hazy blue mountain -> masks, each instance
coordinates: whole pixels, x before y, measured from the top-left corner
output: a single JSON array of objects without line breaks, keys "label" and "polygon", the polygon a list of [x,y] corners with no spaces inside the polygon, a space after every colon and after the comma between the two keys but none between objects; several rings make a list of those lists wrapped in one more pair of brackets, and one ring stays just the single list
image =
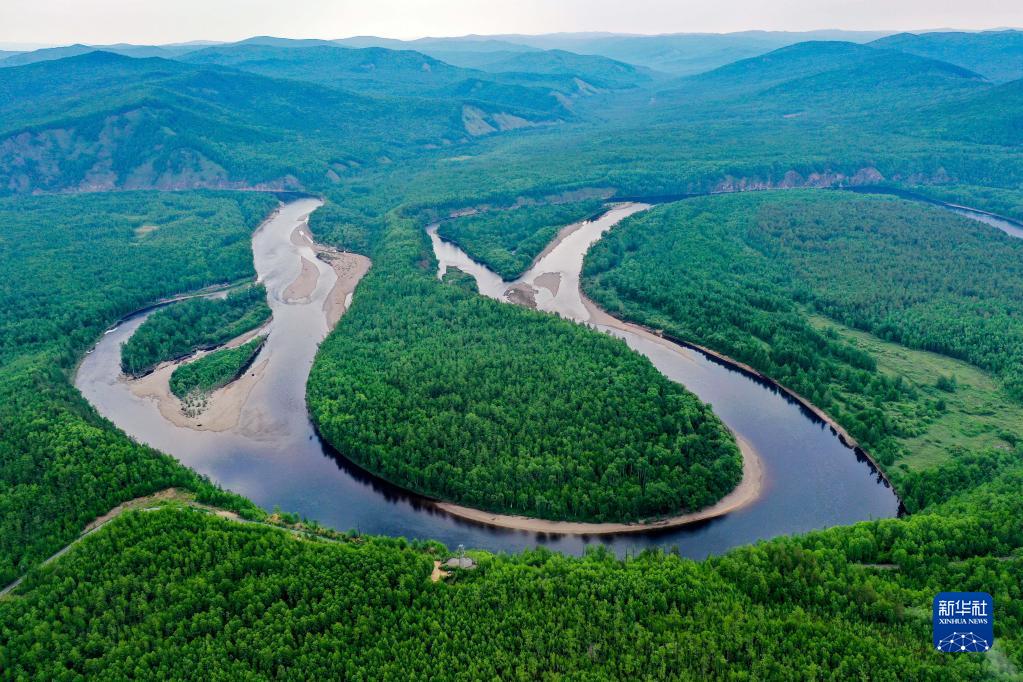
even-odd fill
[{"label": "hazy blue mountain", "polygon": [[649,82],[652,78],[648,72],[633,65],[599,56],[591,55],[581,55],[561,50],[547,50],[516,53],[486,65],[483,69],[493,73],[501,73],[514,72],[572,76],[580,79],[598,88],[612,89],[633,87],[641,83]]},{"label": "hazy blue mountain", "polygon": [[[346,48],[333,45],[320,45],[309,47],[281,47],[252,44],[215,46],[183,56],[182,60],[193,64],[213,64],[232,67],[268,76],[306,81],[362,93],[391,96],[409,96],[450,101],[455,97],[474,108],[468,117],[475,122],[477,116],[475,110],[492,111],[494,106],[510,109],[495,113],[510,114],[503,120],[515,128],[540,120],[548,122],[570,116],[570,98],[581,93],[573,77],[524,74],[492,75],[480,71],[456,67],[415,51],[380,48]],[[472,123],[472,129],[486,131],[487,127]]]},{"label": "hazy blue mountain", "polygon": [[211,47],[185,55],[180,59],[192,64],[214,64],[234,67],[259,74],[316,82],[347,89],[380,92],[420,92],[445,86],[471,77],[475,74],[414,51],[379,48],[346,48],[328,44],[297,47],[273,46],[260,43],[245,42],[240,44]]},{"label": "hazy blue mountain", "polygon": [[792,44],[817,40],[865,43],[883,36],[889,32],[827,31],[797,32],[750,31],[724,34],[701,34],[625,35],[594,33],[566,33],[535,36],[509,35],[493,37],[506,41],[546,49],[560,49],[583,54],[595,54],[675,75],[687,75],[703,72],[738,60],[762,54]]},{"label": "hazy blue mountain", "polygon": [[271,36],[255,36],[233,43],[227,43],[233,45],[256,45],[285,48],[302,47],[329,46],[334,45],[333,41],[320,39],[302,39],[282,38]]},{"label": "hazy blue mountain", "polygon": [[903,128],[910,119],[915,119],[921,107],[949,100],[957,100],[991,88],[991,84],[980,75],[956,65],[905,53],[845,42],[814,41],[786,47],[767,54],[733,63],[706,73],[679,79],[654,96],[651,108],[659,120],[668,120],[698,116],[743,118],[748,120],[817,119],[830,123],[849,118],[856,119],[855,126],[867,126],[878,130]]},{"label": "hazy blue mountain", "polygon": [[451,65],[473,69],[486,70],[489,65],[503,61],[522,53],[522,50],[486,51],[427,49],[422,52]]},{"label": "hazy blue mountain", "polygon": [[848,42],[828,41],[810,41],[778,49],[762,55],[737,61],[701,74],[677,79],[666,84],[660,97],[669,92],[692,99],[730,99],[737,96],[753,94],[795,79],[845,67],[853,63],[873,58],[878,55],[878,51],[865,46]]},{"label": "hazy blue mountain", "polygon": [[994,82],[1005,82],[1023,78],[1023,32],[1016,30],[973,32],[939,32],[919,34],[901,33],[876,40],[872,45],[888,49],[894,49],[955,64],[979,73]]},{"label": "hazy blue mountain", "polygon": [[349,47],[384,47],[392,49],[410,49],[419,51],[432,56],[434,52],[441,51],[450,53],[459,52],[477,53],[496,52],[513,52],[534,51],[538,49],[513,42],[493,39],[485,36],[478,36],[447,38],[428,37],[407,41],[369,36],[360,36],[335,40],[336,44]]},{"label": "hazy blue mountain", "polygon": [[811,113],[816,109],[829,114],[847,112],[867,117],[879,117],[896,112],[913,111],[927,101],[946,101],[990,87],[989,82],[977,73],[949,63],[893,51],[880,51],[877,55],[858,60],[839,68],[793,79],[760,92],[757,97],[758,102],[772,102],[795,111]]},{"label": "hazy blue mountain", "polygon": [[47,48],[14,54],[4,59],[0,59],[0,67],[22,66],[39,62],[61,59],[85,54],[96,51],[103,51],[136,58],[157,57],[170,59],[197,49],[195,46],[185,45],[157,46],[135,45],[130,44],[96,45],[75,44],[70,46]]},{"label": "hazy blue mountain", "polygon": [[8,57],[0,62],[0,66],[7,67],[16,66],[20,66],[41,61],[47,61],[80,55],[95,51],[95,48],[81,44],[75,44],[69,46],[49,48],[44,48]]}]

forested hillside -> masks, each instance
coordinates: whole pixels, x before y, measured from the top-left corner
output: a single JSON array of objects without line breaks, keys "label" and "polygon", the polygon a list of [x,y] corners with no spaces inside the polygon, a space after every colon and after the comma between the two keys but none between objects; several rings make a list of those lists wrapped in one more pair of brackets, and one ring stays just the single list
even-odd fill
[{"label": "forested hillside", "polygon": [[[986,481],[971,479],[958,469],[945,470],[960,490],[956,497],[908,519],[873,522],[750,546],[701,563],[651,551],[622,562],[599,550],[577,559],[541,550],[514,555],[475,554],[480,566],[438,583],[430,582],[431,560],[446,556],[436,548],[385,538],[353,537],[345,543],[299,540],[279,530],[235,523],[187,509],[132,513],[87,539],[54,567],[33,573],[17,599],[0,601],[0,632],[8,644],[0,652],[0,666],[16,675],[55,677],[67,672],[106,677],[166,678],[211,669],[235,678],[550,678],[580,676],[602,679],[856,679],[877,675],[900,679],[981,679],[1023,663],[1020,528],[1022,474],[1018,464]],[[998,606],[996,651],[987,656],[938,654],[930,644],[930,600],[948,585],[991,592]]]},{"label": "forested hillside", "polygon": [[[914,386],[902,376],[878,371],[876,357],[812,322],[809,311],[901,344],[967,360],[996,374],[1007,396],[1020,401],[1019,376],[1023,353],[1023,317],[1018,304],[1023,284],[1023,244],[992,228],[941,209],[882,196],[785,192],[692,199],[656,209],[619,226],[589,252],[585,268],[585,291],[610,311],[725,353],[779,380],[831,413],[887,465],[908,454],[905,443],[943,421],[947,401],[931,387]],[[998,435],[1013,443],[1022,435],[1017,430]]]},{"label": "forested hillside", "polygon": [[959,65],[983,75],[994,82],[1005,82],[1023,78],[1023,32],[1016,30],[968,32],[929,32],[924,34],[902,33],[878,39],[870,44],[873,46],[906,52]]},{"label": "forested hillside", "polygon": [[391,216],[373,256],[374,263],[341,327],[323,343],[307,385],[310,411],[322,435],[344,455],[375,474],[417,492],[477,508],[556,520],[633,521],[699,509],[727,494],[741,479],[741,458],[731,435],[706,406],[620,342],[549,315],[505,305],[438,282],[425,231],[410,220]]},{"label": "forested hillside", "polygon": [[257,195],[123,193],[115,195],[5,199],[0,206],[0,377],[0,583],[8,582],[76,536],[85,524],[124,500],[173,485],[199,490],[206,497],[252,509],[251,503],[223,495],[169,457],[128,439],[100,418],[69,382],[77,361],[106,328],[123,315],[166,296],[253,275],[249,234],[276,203],[271,196]]},{"label": "forested hillside", "polygon": [[[0,70],[0,194],[0,248],[0,588],[28,572],[25,582],[0,600],[0,678],[102,678],[775,679],[1016,679],[1023,668],[1023,467],[1021,243],[935,207],[820,190],[851,185],[904,187],[932,197],[1023,218],[1017,83],[994,35],[977,34],[961,59],[892,39],[887,47],[795,39],[792,34],[758,33],[729,36],[562,36],[428,41],[408,63],[386,52],[338,70],[334,45],[256,38],[241,47],[257,58],[225,66],[94,53]],[[308,384],[309,412],[323,436],[353,462],[406,488],[492,511],[581,520],[633,520],[660,517],[709,504],[732,489],[742,473],[734,438],[708,408],[617,340],[556,318],[483,299],[463,274],[437,281],[424,226],[471,208],[529,206],[450,223],[462,245],[510,276],[528,264],[560,224],[583,216],[586,196],[666,200],[692,193],[781,188],[817,190],[688,198],[624,221],[595,246],[586,262],[586,290],[608,310],[747,362],[826,409],[876,456],[910,515],[769,540],[696,562],[679,558],[657,534],[664,551],[568,557],[542,550],[496,555],[471,551],[479,567],[432,582],[432,562],[450,555],[434,542],[336,533],[317,539],[178,507],[125,514],[43,568],[39,562],[74,539],[90,521],[128,499],[175,485],[255,520],[264,512],[113,428],[70,386],[74,367],[104,330],[131,311],[169,296],[254,277],[249,237],[276,200],[255,192],[107,192],[138,188],[302,188],[329,200],[309,220],[318,241],[373,257],[348,313],[323,343]],[[988,591],[995,597],[996,647],[986,655],[941,655],[930,644],[930,600],[946,589]],[[192,367],[189,386],[214,385],[238,367],[242,352]],[[690,77],[670,79],[598,60],[537,51],[573,48]],[[476,50],[479,72],[441,67],[433,50]],[[596,92],[582,70],[622,79]],[[357,480],[391,502],[392,489]],[[37,192],[87,192],[89,196],[30,196]]]},{"label": "forested hillside", "polygon": [[471,138],[541,123],[555,123],[567,114],[560,103],[548,93],[524,89],[531,96],[520,103],[501,98],[495,103],[467,92],[457,99],[451,91],[435,98],[407,98],[399,90],[373,96],[313,83],[268,77],[210,65],[191,65],[157,58],[135,59],[100,51],[0,71],[0,193],[69,189],[75,190],[231,188],[290,189],[330,185],[353,167],[390,162],[392,156],[420,154],[442,145],[461,144]]}]

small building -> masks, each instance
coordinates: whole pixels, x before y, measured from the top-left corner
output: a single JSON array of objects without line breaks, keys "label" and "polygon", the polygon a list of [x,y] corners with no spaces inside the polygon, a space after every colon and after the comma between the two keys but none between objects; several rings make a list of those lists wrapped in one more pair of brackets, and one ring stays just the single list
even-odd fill
[{"label": "small building", "polygon": [[473,559],[465,556],[461,556],[459,557],[453,557],[447,560],[444,565],[450,568],[474,569],[476,565]]},{"label": "small building", "polygon": [[474,569],[476,566],[474,560],[466,556],[464,545],[459,544],[457,551],[457,556],[449,558],[444,565],[449,568]]}]

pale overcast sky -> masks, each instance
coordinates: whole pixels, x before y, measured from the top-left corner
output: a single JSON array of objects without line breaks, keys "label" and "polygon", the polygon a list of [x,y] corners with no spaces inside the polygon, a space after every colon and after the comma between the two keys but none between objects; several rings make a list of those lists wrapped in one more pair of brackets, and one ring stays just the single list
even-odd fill
[{"label": "pale overcast sky", "polygon": [[945,27],[968,29],[1023,26],[1023,0],[211,0],[209,0],[0,0],[0,43],[43,43],[47,44],[132,42],[149,44],[195,40],[234,40],[261,34],[290,37],[335,38],[367,34],[399,38],[506,33],[544,33],[564,31],[602,31],[635,33],[726,32],[750,29],[803,30],[830,28],[884,30],[905,30]]}]

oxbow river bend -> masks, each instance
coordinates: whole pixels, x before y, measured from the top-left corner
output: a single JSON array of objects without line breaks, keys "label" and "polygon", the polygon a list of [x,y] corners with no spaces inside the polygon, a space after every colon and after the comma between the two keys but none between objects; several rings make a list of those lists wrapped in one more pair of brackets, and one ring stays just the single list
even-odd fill
[{"label": "oxbow river bend", "polygon": [[[515,551],[541,544],[565,553],[581,553],[589,543],[605,544],[620,554],[649,547],[676,548],[685,556],[700,558],[761,539],[898,514],[899,500],[871,463],[844,443],[827,424],[773,387],[697,351],[669,345],[598,322],[578,291],[579,276],[585,251],[607,230],[645,205],[631,204],[616,207],[600,218],[563,231],[562,238],[516,283],[507,283],[429,230],[440,274],[455,266],[476,277],[481,293],[502,300],[512,285],[530,294],[537,307],[617,335],[669,377],[680,382],[711,406],[727,425],[758,452],[764,470],[761,494],[754,502],[721,517],[678,528],[614,535],[555,535],[491,527],[453,517],[423,498],[404,492],[359,470],[320,441],[307,417],[304,386],[317,348],[328,331],[322,305],[336,278],[333,269],[317,259],[309,246],[292,241],[292,234],[321,203],[314,199],[301,199],[287,204],[252,237],[257,276],[266,286],[273,315],[269,338],[256,363],[265,363],[263,375],[249,394],[236,427],[219,433],[176,426],[162,416],[153,400],[137,397],[119,374],[119,349],[150,313],[130,317],[104,336],[81,364],[74,383],[97,410],[134,438],[173,455],[184,464],[268,509],[278,506],[339,529],[357,528],[360,532],[439,540],[449,545]],[[300,301],[286,302],[283,291],[298,277],[303,257],[315,263],[320,275],[313,293]],[[1019,237],[1019,226],[958,207],[958,211]]]}]

